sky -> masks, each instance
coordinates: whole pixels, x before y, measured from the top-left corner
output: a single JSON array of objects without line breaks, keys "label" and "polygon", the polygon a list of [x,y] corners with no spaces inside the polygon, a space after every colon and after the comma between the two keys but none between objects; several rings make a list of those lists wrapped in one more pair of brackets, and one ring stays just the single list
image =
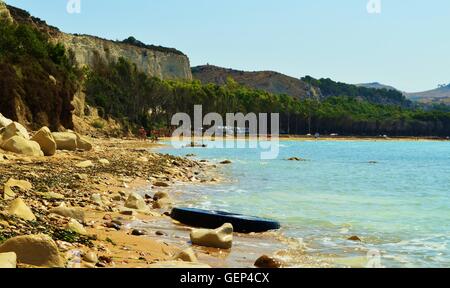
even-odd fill
[{"label": "sky", "polygon": [[[348,83],[380,82],[408,92],[415,92],[433,89],[439,84],[450,83],[450,39],[449,35],[450,21],[450,1],[446,0],[219,0],[82,0],[80,13],[68,13],[67,5],[70,0],[5,0],[9,4],[27,10],[34,16],[41,18],[65,32],[93,35],[114,40],[122,40],[131,35],[145,43],[177,48],[189,56],[192,66],[208,64],[248,71],[271,70],[299,78],[308,75],[318,78],[327,78]],[[366,9],[369,1],[376,2],[372,9]],[[377,10],[377,2],[381,3],[381,11]]]}]

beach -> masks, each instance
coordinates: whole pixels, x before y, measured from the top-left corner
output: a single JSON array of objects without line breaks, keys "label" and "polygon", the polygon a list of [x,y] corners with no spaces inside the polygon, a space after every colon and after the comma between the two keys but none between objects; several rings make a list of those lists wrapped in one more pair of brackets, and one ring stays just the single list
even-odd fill
[{"label": "beach", "polygon": [[[0,164],[0,182],[5,183],[10,179],[25,181],[31,185],[30,189],[14,189],[16,196],[22,199],[35,215],[36,221],[26,221],[7,213],[11,200],[0,201],[0,227],[0,240],[5,240],[16,236],[45,234],[51,236],[57,245],[65,267],[96,268],[145,268],[155,264],[173,260],[178,253],[193,246],[189,242],[190,228],[174,221],[168,216],[172,206],[178,205],[183,206],[180,202],[182,191],[175,191],[172,186],[187,184],[192,185],[216,185],[220,180],[220,164],[160,154],[155,152],[161,145],[133,139],[89,139],[93,144],[92,151],[58,151],[54,157],[31,157],[1,151]],[[211,267],[252,267],[257,258],[266,254],[271,255],[290,247],[277,233],[269,233],[253,235],[240,235],[234,234],[234,247],[229,250],[224,250],[197,246],[193,247],[199,261]],[[60,206],[82,210],[85,216],[77,233],[68,232],[71,219],[51,212]],[[142,196],[149,208],[146,212],[125,208],[125,202],[131,193],[136,193]],[[158,191],[169,194],[170,200],[158,204],[153,198]],[[134,230],[138,230],[145,235],[138,236],[132,235]],[[178,261],[178,266],[189,265],[185,262]],[[19,267],[26,268],[31,266],[18,263]],[[79,165],[87,162],[91,165]]]}]

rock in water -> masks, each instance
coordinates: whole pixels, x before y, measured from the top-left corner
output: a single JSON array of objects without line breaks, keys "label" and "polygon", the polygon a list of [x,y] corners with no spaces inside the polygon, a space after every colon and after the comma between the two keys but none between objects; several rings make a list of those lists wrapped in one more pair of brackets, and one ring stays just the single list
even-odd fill
[{"label": "rock in water", "polygon": [[57,147],[56,142],[49,128],[47,127],[43,127],[30,139],[33,141],[37,142],[40,146],[45,156],[53,156],[56,152]]},{"label": "rock in water", "polygon": [[133,209],[140,210],[144,211],[149,209],[143,197],[136,193],[131,193],[126,201],[125,206],[127,208]]},{"label": "rock in water", "polygon": [[3,142],[1,148],[7,151],[19,154],[24,154],[22,155],[41,157],[39,156],[44,156],[44,154],[41,150],[41,148],[37,142],[28,140],[23,138],[23,137],[18,136],[14,136]]},{"label": "rock in water", "polygon": [[193,229],[190,234],[191,242],[196,245],[224,249],[229,249],[232,247],[233,231],[233,227],[231,223],[227,223],[223,225],[223,226],[213,230],[207,229]]},{"label": "rock in water", "polygon": [[362,242],[362,240],[357,236],[353,236],[351,237],[350,237],[346,240],[357,242]]},{"label": "rock in water", "polygon": [[83,223],[85,222],[85,212],[80,208],[70,208],[61,206],[52,209],[48,212],[51,213],[56,214],[61,216],[75,219],[80,222]]},{"label": "rock in water", "polygon": [[68,223],[66,227],[67,230],[83,235],[87,235],[87,231],[85,229],[83,225],[76,220],[75,219],[71,219]]},{"label": "rock in water", "polygon": [[198,262],[198,260],[195,253],[192,248],[188,248],[188,249],[182,251],[175,255],[173,260],[179,260],[187,262]]},{"label": "rock in water", "polygon": [[77,137],[74,133],[66,132],[55,132],[51,134],[53,136],[57,146],[57,149],[60,150],[75,151],[77,148]]},{"label": "rock in water", "polygon": [[220,164],[225,165],[232,164],[232,161],[228,160],[223,160],[225,161],[220,162]]},{"label": "rock in water", "polygon": [[8,213],[24,220],[29,221],[34,221],[37,219],[36,218],[32,211],[25,203],[21,198],[17,198],[12,202],[8,208]]},{"label": "rock in water", "polygon": [[2,134],[2,138],[4,142],[5,141],[15,136],[19,136],[27,140],[30,140],[30,137],[26,128],[19,123],[17,122],[13,122],[7,126],[6,127]]},{"label": "rock in water", "polygon": [[16,268],[17,264],[17,257],[16,253],[12,252],[7,252],[9,253],[0,253],[0,269],[9,268]]},{"label": "rock in water", "polygon": [[282,266],[282,264],[278,261],[266,255],[264,255],[259,258],[256,261],[254,265],[255,267],[260,268],[267,268],[271,269],[276,268],[281,268]]},{"label": "rock in water", "polygon": [[20,236],[9,239],[0,246],[0,253],[5,252],[16,252],[18,262],[39,267],[47,267],[51,268],[62,267],[64,266],[62,258],[60,256],[56,243],[47,235],[40,234],[42,235],[32,235]]}]

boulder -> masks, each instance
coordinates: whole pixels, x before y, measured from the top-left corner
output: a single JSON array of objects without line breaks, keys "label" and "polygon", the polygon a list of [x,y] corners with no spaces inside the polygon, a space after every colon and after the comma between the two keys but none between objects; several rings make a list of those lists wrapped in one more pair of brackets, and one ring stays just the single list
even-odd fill
[{"label": "boulder", "polygon": [[71,219],[68,223],[66,227],[67,230],[83,235],[87,235],[87,231],[85,229],[83,225],[76,220],[75,219]]},{"label": "boulder", "polygon": [[0,269],[9,268],[16,268],[17,264],[17,257],[16,253],[12,252],[7,252],[9,253],[0,253]]},{"label": "boulder", "polygon": [[146,203],[142,196],[136,193],[131,193],[128,197],[125,203],[125,207],[127,208],[139,210],[144,211],[148,210],[149,208]]},{"label": "boulder", "polygon": [[8,213],[24,220],[29,221],[34,221],[37,219],[36,218],[32,211],[25,203],[21,198],[17,198],[12,202],[11,203],[8,208]]},{"label": "boulder", "polygon": [[4,142],[5,141],[15,136],[19,136],[27,140],[30,140],[30,137],[26,128],[19,123],[17,122],[13,122],[6,126],[2,134],[2,138]]},{"label": "boulder", "polygon": [[80,208],[70,208],[66,207],[61,206],[54,208],[49,211],[51,213],[56,214],[61,216],[75,219],[80,222],[83,223],[85,222],[85,212]]},{"label": "boulder", "polygon": [[53,132],[52,135],[56,143],[57,147],[58,150],[62,150],[75,151],[77,148],[77,135],[73,133],[67,132]]},{"label": "boulder", "polygon": [[0,113],[0,129],[6,127],[12,123],[13,123],[13,121],[5,117]]},{"label": "boulder", "polygon": [[191,240],[192,244],[201,246],[217,248],[224,249],[229,249],[232,247],[233,231],[233,227],[231,223],[227,223],[222,226],[218,228],[213,230],[207,229],[193,229],[190,235]]},{"label": "boulder", "polygon": [[187,262],[198,262],[198,260],[195,253],[192,248],[189,248],[180,252],[174,256],[173,260],[179,260]]},{"label": "boulder", "polygon": [[7,252],[15,252],[17,256],[17,260],[19,263],[31,265],[39,267],[49,267],[51,268],[64,266],[62,258],[60,256],[56,243],[47,235],[40,234],[42,235],[32,235],[20,236],[9,239],[0,246],[0,253]]},{"label": "boulder", "polygon": [[84,150],[84,151],[88,151],[92,150],[93,147],[91,143],[86,139],[80,135],[76,133],[77,141],[77,149]]},{"label": "boulder", "polygon": [[30,139],[33,141],[37,142],[40,146],[45,156],[52,156],[56,153],[56,149],[57,147],[56,142],[49,128],[47,127],[43,127]]},{"label": "boulder", "polygon": [[30,156],[35,156],[37,157],[44,156],[44,154],[41,149],[41,148],[37,142],[28,140],[20,136],[14,136],[3,142],[1,148],[4,150],[15,153]]}]

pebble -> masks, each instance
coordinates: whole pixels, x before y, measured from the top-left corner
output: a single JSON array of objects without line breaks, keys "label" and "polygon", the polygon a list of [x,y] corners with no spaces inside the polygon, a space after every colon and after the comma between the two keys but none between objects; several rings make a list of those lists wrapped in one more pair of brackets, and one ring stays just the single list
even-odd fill
[{"label": "pebble", "polygon": [[146,232],[142,230],[134,229],[131,234],[134,236],[142,236],[147,234]]}]

